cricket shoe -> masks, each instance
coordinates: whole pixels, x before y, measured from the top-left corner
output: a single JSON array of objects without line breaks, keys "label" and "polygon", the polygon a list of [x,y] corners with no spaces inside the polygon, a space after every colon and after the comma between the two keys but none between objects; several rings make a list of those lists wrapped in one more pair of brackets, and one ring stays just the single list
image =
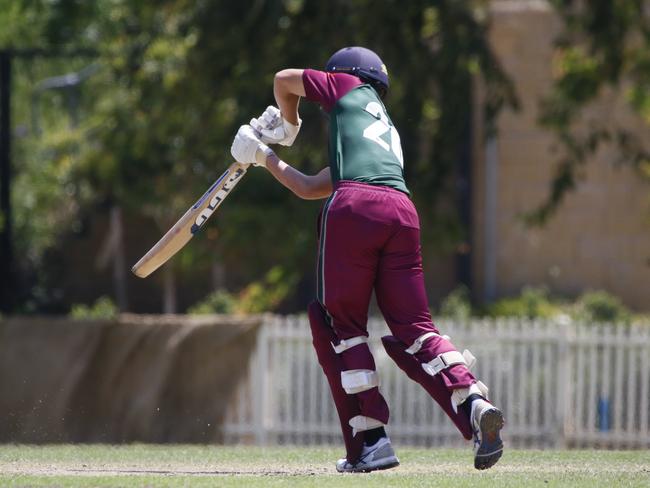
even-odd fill
[{"label": "cricket shoe", "polygon": [[481,470],[487,469],[493,466],[500,458],[503,452],[503,442],[500,436],[500,431],[504,425],[504,420],[503,413],[487,401],[481,398],[472,401],[471,412],[472,425],[474,432],[474,465],[476,469]]},{"label": "cricket shoe", "polygon": [[337,461],[336,466],[337,471],[343,473],[365,473],[377,470],[383,470],[392,468],[399,465],[399,461],[395,454],[390,441],[388,437],[383,437],[371,446],[364,446],[359,461],[354,464],[347,461],[347,459],[341,459]]}]

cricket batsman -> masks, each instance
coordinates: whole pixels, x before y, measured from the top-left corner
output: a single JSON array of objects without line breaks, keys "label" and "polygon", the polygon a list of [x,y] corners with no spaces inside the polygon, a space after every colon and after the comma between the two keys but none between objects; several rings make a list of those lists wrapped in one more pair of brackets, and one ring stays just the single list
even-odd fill
[{"label": "cricket batsman", "polygon": [[[382,101],[389,88],[387,68],[377,54],[363,47],[346,47],[332,55],[323,71],[308,69],[285,69],[275,74],[273,90],[278,107],[269,106],[259,117],[240,127],[231,146],[232,156],[240,163],[264,167],[282,184],[303,199],[326,199],[319,218],[317,299],[308,308],[314,347],[320,364],[328,380],[339,417],[346,449],[346,457],[335,463],[338,472],[364,472],[391,468],[400,464],[384,428],[389,419],[389,408],[379,389],[380,382],[368,343],[367,318],[372,289],[392,335],[381,338],[387,353],[409,377],[420,384],[440,405],[466,439],[474,441],[474,464],[477,469],[488,469],[502,456],[503,446],[499,433],[504,424],[503,413],[489,402],[487,387],[473,376],[469,368],[475,360],[469,351],[460,352],[433,324],[425,292],[421,255],[419,219],[405,183],[400,137]],[[302,125],[298,110],[300,97],[319,104],[329,115],[329,166],[314,175],[305,175],[277,157],[268,144],[292,145]]]}]

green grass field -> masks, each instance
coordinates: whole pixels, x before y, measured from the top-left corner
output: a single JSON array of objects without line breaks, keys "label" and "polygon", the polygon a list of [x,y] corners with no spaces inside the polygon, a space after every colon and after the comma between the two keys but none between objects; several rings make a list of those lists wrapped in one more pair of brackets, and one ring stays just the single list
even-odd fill
[{"label": "green grass field", "polygon": [[102,445],[70,445],[26,446],[2,445],[0,449],[0,486],[182,486],[253,487],[295,486],[304,487],[325,486],[329,488],[361,486],[365,488],[394,486],[402,488],[419,487],[453,488],[466,487],[650,487],[650,454],[646,451],[534,451],[508,450],[498,465],[489,471],[479,472],[473,469],[469,450],[417,449],[400,449],[398,453],[402,465],[392,470],[359,475],[337,474],[333,464],[341,449],[325,448],[278,448],[147,445],[112,446]]}]

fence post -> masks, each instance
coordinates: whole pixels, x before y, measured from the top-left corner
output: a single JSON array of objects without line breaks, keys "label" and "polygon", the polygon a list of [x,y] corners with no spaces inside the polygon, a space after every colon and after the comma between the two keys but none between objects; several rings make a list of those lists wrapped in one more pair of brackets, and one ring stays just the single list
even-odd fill
[{"label": "fence post", "polygon": [[556,448],[566,448],[568,443],[567,438],[570,428],[570,420],[568,417],[571,410],[570,406],[571,402],[571,345],[573,334],[572,324],[568,321],[559,321],[557,327],[557,390],[556,413],[556,438],[554,443]]},{"label": "fence post", "polygon": [[270,329],[274,325],[274,320],[270,315],[266,315],[263,319],[258,336],[257,349],[250,372],[252,392],[251,391],[253,421],[255,441],[256,445],[266,445],[268,438],[268,423],[267,419],[270,406],[270,402],[268,396],[270,386],[268,382],[272,381],[272,376],[269,372],[268,359],[268,353]]}]

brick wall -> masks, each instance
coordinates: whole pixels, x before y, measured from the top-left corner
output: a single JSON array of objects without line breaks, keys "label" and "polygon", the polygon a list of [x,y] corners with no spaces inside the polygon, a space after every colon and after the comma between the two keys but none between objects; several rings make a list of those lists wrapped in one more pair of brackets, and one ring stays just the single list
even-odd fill
[{"label": "brick wall", "polygon": [[[491,44],[502,65],[515,84],[522,105],[519,112],[506,111],[498,118],[498,135],[491,148],[484,140],[480,120],[475,121],[477,140],[475,144],[474,177],[476,192],[474,202],[474,278],[478,296],[495,298],[517,292],[524,284],[545,285],[558,294],[575,295],[586,289],[604,289],[621,297],[627,305],[640,310],[650,310],[650,185],[639,177],[631,167],[614,165],[615,148],[605,148],[589,161],[578,189],[567,197],[558,214],[543,228],[530,229],[524,226],[518,216],[536,207],[547,196],[555,162],[561,153],[553,151],[555,140],[551,134],[539,128],[536,122],[539,101],[550,89],[552,82],[553,39],[562,29],[561,23],[545,1],[495,1],[492,5]],[[625,106],[622,93],[608,92],[585,112],[585,125],[590,119],[608,118],[615,123],[632,129],[646,139],[650,136],[650,129]]]}]

